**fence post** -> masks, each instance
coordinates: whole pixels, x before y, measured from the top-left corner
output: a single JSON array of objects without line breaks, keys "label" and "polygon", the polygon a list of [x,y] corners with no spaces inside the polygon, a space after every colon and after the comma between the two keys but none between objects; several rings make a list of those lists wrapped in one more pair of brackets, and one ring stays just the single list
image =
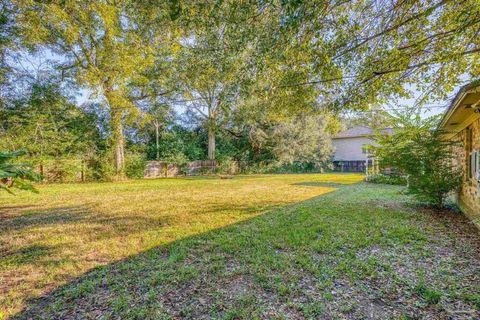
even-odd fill
[{"label": "fence post", "polygon": [[366,165],[365,164],[366,176],[366,181],[368,181],[369,172],[368,171],[369,161],[368,156],[365,163]]},{"label": "fence post", "polygon": [[85,182],[85,162],[82,158],[81,163],[81,181],[84,182]]}]

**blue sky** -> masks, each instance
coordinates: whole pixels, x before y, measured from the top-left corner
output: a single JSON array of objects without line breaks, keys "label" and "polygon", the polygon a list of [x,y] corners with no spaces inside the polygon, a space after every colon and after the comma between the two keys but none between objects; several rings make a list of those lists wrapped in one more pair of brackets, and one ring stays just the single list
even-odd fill
[{"label": "blue sky", "polygon": [[[25,71],[35,73],[40,69],[48,66],[50,62],[54,61],[58,63],[62,61],[62,57],[54,54],[50,51],[45,51],[35,55],[28,53],[22,53],[22,58],[17,61],[15,65],[24,69]],[[457,86],[452,92],[447,93],[447,98],[442,100],[432,101],[423,107],[423,116],[427,117],[438,114],[443,113],[450,102],[452,98],[464,83]],[[412,99],[400,99],[389,104],[384,105],[384,109],[388,110],[393,108],[400,109],[404,106],[410,106],[414,104],[416,100],[422,93],[413,88],[409,88],[413,93]],[[96,98],[91,90],[85,88],[74,91],[74,96],[75,102],[80,105],[86,102],[96,100]],[[183,112],[184,108],[180,106],[175,107],[179,113]],[[464,82],[468,81],[464,76]]]}]

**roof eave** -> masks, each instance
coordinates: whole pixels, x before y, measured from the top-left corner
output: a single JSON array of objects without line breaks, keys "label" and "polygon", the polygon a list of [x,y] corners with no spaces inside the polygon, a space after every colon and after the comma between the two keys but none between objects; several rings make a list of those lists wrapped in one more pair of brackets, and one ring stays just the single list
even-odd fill
[{"label": "roof eave", "polygon": [[468,91],[463,91],[458,95],[450,106],[447,111],[442,118],[438,126],[438,128],[444,127],[445,126],[452,115],[458,108],[460,105],[461,101],[463,101],[465,97],[468,93]]},{"label": "roof eave", "polygon": [[437,127],[437,129],[444,127],[452,115],[458,108],[460,104],[464,99],[466,95],[470,93],[475,91],[479,86],[480,88],[480,79],[476,79],[460,88],[444,115],[439,123]]}]

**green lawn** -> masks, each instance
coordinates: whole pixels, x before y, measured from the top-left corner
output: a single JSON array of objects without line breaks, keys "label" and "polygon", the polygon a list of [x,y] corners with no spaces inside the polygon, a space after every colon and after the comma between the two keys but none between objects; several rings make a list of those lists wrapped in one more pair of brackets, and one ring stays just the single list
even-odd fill
[{"label": "green lawn", "polygon": [[15,196],[0,193],[0,317],[60,319],[97,318],[129,319],[214,318],[226,319],[279,318],[301,319],[306,318],[442,318],[475,319],[480,317],[480,237],[478,231],[460,215],[420,210],[398,187],[360,183],[362,176],[342,174],[309,174],[236,177],[230,180],[200,178],[190,179],[141,180],[118,183],[39,186],[40,194],[20,193]]}]

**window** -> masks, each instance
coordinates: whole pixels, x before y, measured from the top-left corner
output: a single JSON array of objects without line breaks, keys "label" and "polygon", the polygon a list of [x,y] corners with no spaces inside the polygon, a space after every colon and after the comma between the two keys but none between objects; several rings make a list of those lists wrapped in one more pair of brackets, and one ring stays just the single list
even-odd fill
[{"label": "window", "polygon": [[480,180],[480,151],[476,150],[474,151],[472,151],[470,158],[470,177],[475,179],[476,180]]},{"label": "window", "polygon": [[480,150],[473,150],[473,130],[470,126],[466,130],[466,151],[466,180],[473,179],[480,181]]},{"label": "window", "polygon": [[473,151],[470,155],[470,169],[469,178],[473,178],[475,176],[476,170],[476,153],[474,152]]}]

